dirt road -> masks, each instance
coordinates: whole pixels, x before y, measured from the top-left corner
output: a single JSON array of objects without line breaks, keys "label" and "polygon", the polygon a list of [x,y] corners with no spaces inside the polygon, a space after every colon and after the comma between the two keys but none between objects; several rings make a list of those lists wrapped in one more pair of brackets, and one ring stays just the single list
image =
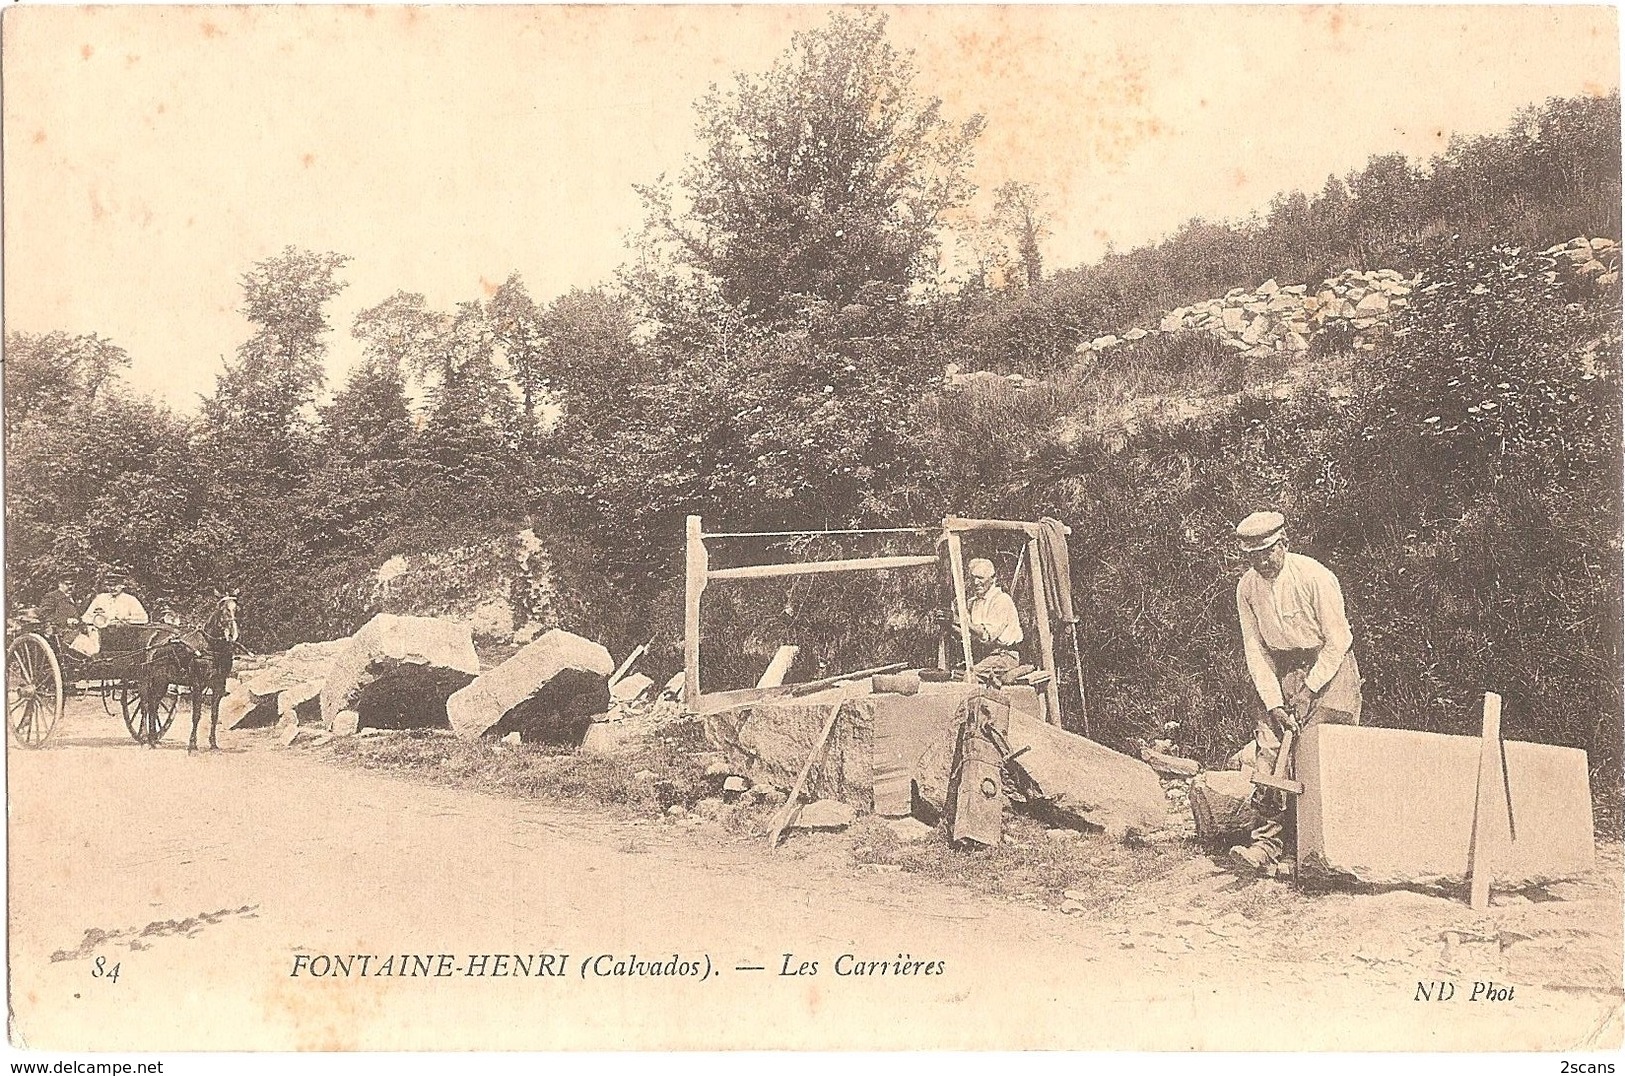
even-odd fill
[{"label": "dirt road", "polygon": [[[861,871],[835,857],[765,851],[691,827],[635,822],[339,768],[314,753],[281,749],[267,733],[222,733],[223,752],[188,757],[180,725],[160,751],[140,749],[95,704],[77,700],[51,748],[9,752],[10,978],[13,1043],[55,1049],[453,1049],[821,1047],[1228,1049],[1600,1049],[1621,1044],[1618,854],[1557,902],[1501,906],[1477,917],[1457,902],[1411,893],[1326,897],[1292,919],[1315,918],[1341,957],[1281,945],[1267,890],[1235,891],[1235,880],[1196,858],[1174,893],[1138,893],[1107,920],[1007,904],[907,874]],[[493,977],[497,954],[568,954],[565,976]],[[644,962],[708,965],[709,976],[604,976],[634,956]],[[369,974],[319,978],[307,973],[327,955],[366,955]],[[918,975],[844,976],[856,961],[895,961],[902,955]],[[1468,1001],[1472,983],[1489,971],[1515,994],[1508,1002]],[[1456,976],[1452,1001],[1417,1002],[1417,983]],[[403,967],[451,973],[400,977]]]}]

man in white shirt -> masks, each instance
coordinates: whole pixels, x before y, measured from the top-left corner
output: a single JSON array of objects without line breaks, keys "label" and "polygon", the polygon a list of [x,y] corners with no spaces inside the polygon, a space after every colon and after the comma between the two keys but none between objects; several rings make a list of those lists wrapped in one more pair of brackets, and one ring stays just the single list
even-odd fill
[{"label": "man in white shirt", "polygon": [[100,629],[113,624],[148,624],[148,615],[140,601],[126,590],[127,580],[121,575],[114,575],[108,579],[108,590],[98,594],[87,608],[82,619],[87,631],[72,644],[73,648],[89,656],[94,656],[101,651]]},{"label": "man in white shirt", "polygon": [[975,664],[972,669],[980,676],[995,678],[1019,665],[1020,659],[1017,648],[1024,638],[1014,600],[996,584],[996,569],[989,560],[978,558],[967,563],[970,595],[968,610],[969,631]]},{"label": "man in white shirt", "polygon": [[[1236,526],[1237,543],[1252,565],[1237,584],[1236,601],[1247,667],[1264,710],[1256,725],[1257,766],[1273,769],[1285,729],[1300,730],[1319,723],[1359,724],[1362,705],[1361,682],[1340,584],[1334,574],[1317,560],[1289,551],[1285,517],[1279,512],[1255,512]],[[1231,849],[1233,860],[1259,872],[1277,863],[1284,849],[1283,828],[1287,808],[1283,794],[1260,789],[1255,801],[1265,821],[1252,833],[1252,844]]]}]

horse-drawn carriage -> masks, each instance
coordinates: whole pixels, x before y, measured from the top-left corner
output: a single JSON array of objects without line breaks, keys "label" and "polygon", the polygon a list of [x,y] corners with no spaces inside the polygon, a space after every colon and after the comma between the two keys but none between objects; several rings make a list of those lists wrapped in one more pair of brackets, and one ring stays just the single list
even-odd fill
[{"label": "horse-drawn carriage", "polygon": [[133,740],[154,745],[171,727],[183,688],[194,694],[212,690],[215,717],[232,646],[237,640],[235,596],[222,596],[205,622],[194,628],[166,623],[111,623],[99,628],[99,650],[91,657],[72,646],[75,636],[27,615],[8,626],[6,673],[7,722],[17,743],[26,747],[42,747],[54,732],[70,694],[98,696],[107,715],[119,714]]}]

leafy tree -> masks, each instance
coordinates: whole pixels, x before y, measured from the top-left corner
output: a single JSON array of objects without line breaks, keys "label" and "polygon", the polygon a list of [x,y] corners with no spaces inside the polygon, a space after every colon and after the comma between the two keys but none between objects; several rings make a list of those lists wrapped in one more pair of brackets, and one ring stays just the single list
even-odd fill
[{"label": "leafy tree", "polygon": [[25,423],[9,438],[6,465],[6,595],[13,605],[33,603],[60,578],[74,579],[87,592],[109,566],[122,565],[132,570],[145,596],[195,595],[199,578],[209,578],[207,548],[198,541],[199,524],[207,510],[203,492],[208,477],[191,447],[189,427],[161,405],[104,386],[94,401],[82,398],[45,421]]},{"label": "leafy tree", "polygon": [[94,405],[101,390],[130,364],[129,356],[121,347],[95,334],[72,336],[60,331],[43,334],[9,333],[5,342],[4,381],[7,431],[14,431],[24,420],[43,415],[61,415],[72,407]]},{"label": "leafy tree", "polygon": [[547,347],[546,330],[542,323],[542,312],[528,293],[519,275],[514,273],[500,286],[487,305],[487,313],[494,341],[504,355],[514,383],[521,391],[523,416],[528,422],[534,418],[536,401],[548,384],[545,357]]},{"label": "leafy tree", "polygon": [[635,399],[635,386],[651,373],[650,359],[637,340],[638,326],[631,298],[599,287],[591,290],[575,289],[555,299],[541,319],[541,331],[546,340],[549,385],[557,405],[562,408],[561,427],[572,438],[593,435],[622,423]]},{"label": "leafy tree", "polygon": [[840,12],[820,29],[795,35],[789,50],[765,75],[740,75],[728,91],[715,88],[696,105],[702,154],[689,160],[681,176],[681,202],[664,181],[641,189],[649,219],[644,241],[647,267],[640,278],[645,292],[697,277],[715,287],[716,299],[752,319],[778,324],[794,318],[809,298],[840,307],[857,301],[864,288],[895,300],[930,271],[940,217],[974,193],[967,177],[974,142],[983,125],[980,115],[958,125],[943,118],[939,101],[916,92],[914,62],[887,44],[884,16]]},{"label": "leafy tree", "polygon": [[998,188],[995,194],[994,218],[1004,229],[1017,253],[1016,262],[1020,268],[1025,285],[1031,287],[1038,284],[1043,275],[1042,241],[1050,235],[1049,216],[1045,206],[1046,200],[1040,192],[1029,184],[1016,181],[1007,181]]},{"label": "leafy tree", "polygon": [[351,335],[362,343],[366,357],[374,364],[387,364],[400,373],[421,378],[427,377],[438,368],[437,355],[447,319],[442,314],[429,310],[423,294],[398,291],[388,299],[359,313],[352,324]]},{"label": "leafy tree", "polygon": [[335,253],[315,253],[288,247],[280,254],[255,264],[241,279],[245,298],[242,312],[257,328],[217,378],[215,393],[204,401],[204,422],[228,466],[238,477],[252,475],[283,487],[296,483],[307,466],[314,414],[310,411],[325,378],[326,336],[330,330],[325,305],[346,286],[336,275],[349,258]]},{"label": "leafy tree", "polygon": [[425,424],[413,442],[413,456],[423,464],[425,478],[421,492],[423,511],[437,518],[451,518],[470,513],[501,517],[510,498],[523,502],[523,493],[507,484],[516,472],[516,455],[521,427],[519,411],[509,384],[500,378],[495,361],[495,340],[486,310],[480,302],[460,303],[437,347],[435,361],[439,371],[430,390]]}]

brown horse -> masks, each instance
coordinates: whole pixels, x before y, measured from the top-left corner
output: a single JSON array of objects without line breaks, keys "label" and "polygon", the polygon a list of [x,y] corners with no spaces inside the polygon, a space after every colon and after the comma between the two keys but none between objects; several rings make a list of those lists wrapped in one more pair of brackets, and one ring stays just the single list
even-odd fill
[{"label": "brown horse", "polygon": [[159,734],[158,707],[172,684],[186,684],[190,689],[193,713],[188,753],[196,752],[204,692],[209,692],[211,704],[210,750],[218,750],[217,730],[221,700],[225,692],[225,682],[233,668],[234,648],[239,636],[236,594],[217,593],[212,611],[200,626],[191,629],[153,628],[141,674],[141,698],[149,746],[157,747]]}]

